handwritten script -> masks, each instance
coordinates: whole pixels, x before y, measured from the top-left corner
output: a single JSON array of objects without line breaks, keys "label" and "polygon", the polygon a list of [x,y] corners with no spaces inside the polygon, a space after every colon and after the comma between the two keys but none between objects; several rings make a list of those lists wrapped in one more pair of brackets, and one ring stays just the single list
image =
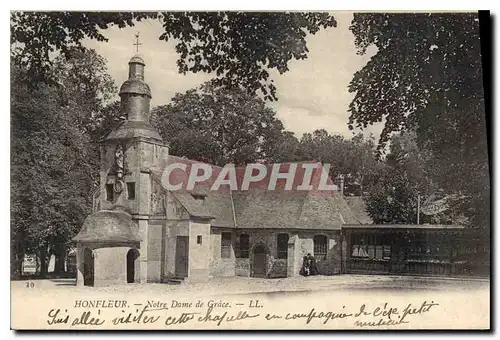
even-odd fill
[{"label": "handwritten script", "polygon": [[77,300],[71,309],[52,308],[47,313],[47,325],[55,327],[67,326],[68,328],[81,326],[114,328],[118,328],[122,325],[140,325],[144,326],[153,325],[167,328],[187,324],[196,330],[196,324],[207,324],[216,328],[239,323],[244,326],[244,321],[252,319],[258,321],[260,325],[278,323],[286,324],[291,323],[318,327],[340,321],[349,322],[355,327],[362,328],[381,328],[410,323],[412,319],[427,313],[431,313],[439,304],[433,301],[424,301],[399,305],[392,305],[387,302],[379,304],[364,303],[356,307],[336,306],[332,304],[331,310],[321,310],[312,307],[302,311],[298,305],[297,311],[275,312],[266,312],[263,303],[258,300],[246,300],[236,304],[218,300],[187,302],[174,300],[168,301],[156,301],[152,300],[141,303],[130,303],[125,300],[118,301],[108,300]]}]

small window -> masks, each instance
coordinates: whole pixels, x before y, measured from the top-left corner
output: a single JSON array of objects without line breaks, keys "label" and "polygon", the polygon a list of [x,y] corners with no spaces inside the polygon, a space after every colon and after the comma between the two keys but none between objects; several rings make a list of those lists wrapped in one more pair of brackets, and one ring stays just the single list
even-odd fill
[{"label": "small window", "polygon": [[288,249],[288,244],[289,236],[290,235],[282,233],[284,234],[278,234],[277,237],[277,258],[280,259],[287,259]]},{"label": "small window", "polygon": [[198,235],[197,238],[197,244],[200,244],[201,246],[202,242],[202,235]]},{"label": "small window", "polygon": [[327,237],[323,235],[315,235],[313,239],[314,247],[314,257],[318,260],[325,260],[327,255]]},{"label": "small window", "polygon": [[221,258],[230,258],[231,256],[231,239],[232,241],[231,233],[225,232],[224,231],[221,235]]},{"label": "small window", "polygon": [[127,182],[127,187],[128,199],[131,200],[135,199],[135,182]]},{"label": "small window", "polygon": [[110,184],[106,184],[106,200],[112,202],[114,197],[113,198],[114,192],[114,186],[111,182]]},{"label": "small window", "polygon": [[239,251],[237,257],[242,258],[249,258],[249,235],[247,234],[241,234],[239,237]]}]

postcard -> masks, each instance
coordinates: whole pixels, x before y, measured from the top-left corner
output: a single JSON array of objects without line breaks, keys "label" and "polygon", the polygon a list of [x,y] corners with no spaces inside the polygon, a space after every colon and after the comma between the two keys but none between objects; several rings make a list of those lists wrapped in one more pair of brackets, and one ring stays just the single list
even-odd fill
[{"label": "postcard", "polygon": [[474,330],[490,330],[490,178],[488,154],[488,103],[486,99],[489,12],[229,12],[49,12],[11,11],[11,328],[15,330]]}]

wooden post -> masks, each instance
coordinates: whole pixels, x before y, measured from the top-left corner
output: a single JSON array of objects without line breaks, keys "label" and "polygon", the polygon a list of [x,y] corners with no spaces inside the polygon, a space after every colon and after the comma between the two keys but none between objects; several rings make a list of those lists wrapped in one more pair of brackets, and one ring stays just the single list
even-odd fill
[{"label": "wooden post", "polygon": [[418,193],[417,198],[417,225],[419,225],[420,219],[420,196]]}]

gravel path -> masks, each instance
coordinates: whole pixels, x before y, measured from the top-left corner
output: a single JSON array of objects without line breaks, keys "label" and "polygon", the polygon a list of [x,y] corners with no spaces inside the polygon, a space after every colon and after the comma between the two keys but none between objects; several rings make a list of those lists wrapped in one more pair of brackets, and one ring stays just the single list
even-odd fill
[{"label": "gravel path", "polygon": [[[203,295],[225,295],[258,293],[293,292],[319,291],[324,290],[357,291],[363,290],[376,291],[399,291],[450,290],[461,291],[489,287],[489,279],[465,279],[433,277],[390,276],[368,275],[338,275],[332,276],[300,277],[276,279],[262,279],[242,277],[222,277],[214,278],[205,283],[162,284],[158,283],[140,284],[131,284],[119,286],[95,287],[75,287],[75,279],[33,280],[36,290],[51,290],[56,289],[61,292],[73,292],[85,290],[91,290],[95,292],[136,293],[164,293],[169,292],[183,294],[188,294],[192,296]],[[11,281],[12,290],[25,289],[27,281]]]}]

